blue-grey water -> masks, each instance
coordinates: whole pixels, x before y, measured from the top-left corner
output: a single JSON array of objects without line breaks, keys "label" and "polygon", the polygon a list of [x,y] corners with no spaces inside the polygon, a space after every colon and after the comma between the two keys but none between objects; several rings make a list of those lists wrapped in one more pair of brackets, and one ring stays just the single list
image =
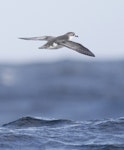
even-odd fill
[{"label": "blue-grey water", "polygon": [[22,150],[20,149],[29,150],[117,150],[124,150],[124,78],[124,61],[102,62],[65,61],[59,61],[61,62],[45,63],[40,63],[17,65],[9,65],[1,64],[0,67],[0,150]]}]

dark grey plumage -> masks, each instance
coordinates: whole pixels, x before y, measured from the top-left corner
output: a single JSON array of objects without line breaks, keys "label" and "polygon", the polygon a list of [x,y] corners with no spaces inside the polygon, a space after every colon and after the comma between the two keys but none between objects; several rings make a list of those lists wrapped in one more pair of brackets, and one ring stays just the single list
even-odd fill
[{"label": "dark grey plumage", "polygon": [[82,45],[78,43],[71,41],[67,41],[63,42],[60,44],[66,47],[76,51],[82,54],[94,57],[96,56],[88,49]]},{"label": "dark grey plumage", "polygon": [[49,36],[41,36],[39,37],[30,37],[24,38],[20,38],[18,39],[28,40],[32,40],[39,41],[37,40],[41,41],[44,40],[48,41],[54,38],[55,37]]}]

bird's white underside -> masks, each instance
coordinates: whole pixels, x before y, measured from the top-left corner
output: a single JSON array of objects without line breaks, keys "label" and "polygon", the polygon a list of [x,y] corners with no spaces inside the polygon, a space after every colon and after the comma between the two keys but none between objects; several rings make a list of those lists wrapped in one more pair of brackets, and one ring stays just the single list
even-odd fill
[{"label": "bird's white underside", "polygon": [[53,43],[53,45],[51,45],[50,44],[49,49],[53,49],[57,47],[59,45],[57,43]]},{"label": "bird's white underside", "polygon": [[69,40],[72,40],[74,37],[75,36],[69,36]]}]

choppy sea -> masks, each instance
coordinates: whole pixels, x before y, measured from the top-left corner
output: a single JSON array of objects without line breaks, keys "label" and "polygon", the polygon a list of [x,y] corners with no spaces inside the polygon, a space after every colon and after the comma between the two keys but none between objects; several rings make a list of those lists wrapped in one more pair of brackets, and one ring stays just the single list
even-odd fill
[{"label": "choppy sea", "polygon": [[45,63],[17,64],[0,64],[0,150],[124,150],[124,78],[124,61],[89,62],[77,61],[69,61],[62,61]]}]

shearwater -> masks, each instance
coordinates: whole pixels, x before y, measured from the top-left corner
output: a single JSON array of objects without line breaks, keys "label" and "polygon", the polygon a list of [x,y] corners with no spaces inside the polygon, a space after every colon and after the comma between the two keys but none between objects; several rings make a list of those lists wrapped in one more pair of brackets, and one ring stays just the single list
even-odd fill
[{"label": "shearwater", "polygon": [[22,38],[22,37],[18,39],[29,40],[37,40],[41,41],[43,40],[47,41],[47,43],[40,47],[38,48],[41,49],[58,49],[63,47],[67,47],[68,48],[76,51],[82,54],[90,56],[95,57],[95,56],[89,49],[78,43],[72,41],[70,40],[74,37],[79,37],[73,32],[69,32],[65,34],[60,36],[55,37],[51,36],[47,36],[33,37]]}]

